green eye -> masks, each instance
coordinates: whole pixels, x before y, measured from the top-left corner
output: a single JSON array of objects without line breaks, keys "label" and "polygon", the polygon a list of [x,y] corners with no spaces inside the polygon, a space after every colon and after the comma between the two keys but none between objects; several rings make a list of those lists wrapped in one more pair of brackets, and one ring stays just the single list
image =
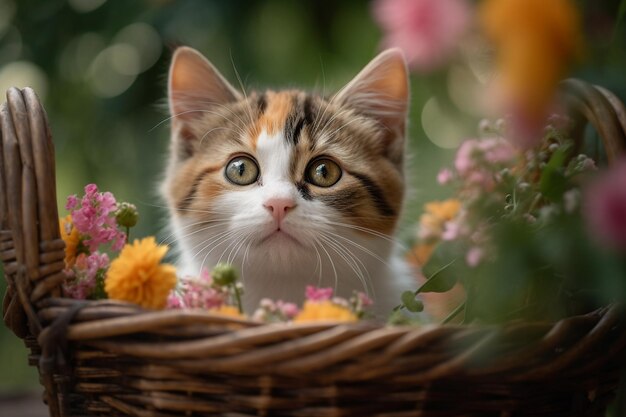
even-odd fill
[{"label": "green eye", "polygon": [[255,161],[249,157],[245,156],[238,156],[230,161],[226,166],[225,175],[228,180],[234,184],[242,186],[252,184],[258,179],[259,173],[259,168]]},{"label": "green eye", "polygon": [[309,183],[321,187],[330,187],[338,182],[342,175],[341,169],[337,163],[329,159],[317,159],[309,164],[306,170],[306,178]]}]

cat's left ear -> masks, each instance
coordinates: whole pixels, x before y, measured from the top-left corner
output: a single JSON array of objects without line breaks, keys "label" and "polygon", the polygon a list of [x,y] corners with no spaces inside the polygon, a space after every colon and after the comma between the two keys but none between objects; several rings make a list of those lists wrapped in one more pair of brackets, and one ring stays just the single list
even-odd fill
[{"label": "cat's left ear", "polygon": [[406,123],[409,100],[409,85],[407,65],[402,51],[398,48],[393,48],[384,51],[377,56],[354,78],[338,93],[334,100],[350,107],[361,113],[378,121],[386,129],[385,139],[389,141],[390,146],[394,142],[402,142],[405,135]]}]

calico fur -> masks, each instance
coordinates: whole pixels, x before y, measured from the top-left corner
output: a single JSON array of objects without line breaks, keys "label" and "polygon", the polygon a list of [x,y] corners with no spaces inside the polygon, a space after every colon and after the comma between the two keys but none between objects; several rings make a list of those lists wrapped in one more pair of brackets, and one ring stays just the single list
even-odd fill
[{"label": "calico fur", "polygon": [[[246,290],[243,303],[250,312],[262,297],[295,301],[302,301],[305,285],[332,286],[340,296],[350,296],[352,290],[365,291],[373,298],[378,312],[388,312],[399,300],[399,292],[412,286],[405,266],[394,254],[393,236],[402,209],[405,191],[404,158],[406,116],[408,105],[408,81],[404,59],[398,50],[384,51],[345,87],[331,98],[299,90],[238,92],[194,49],[183,47],[175,51],[169,75],[169,100],[172,123],[170,157],[162,192],[170,211],[170,225],[180,253],[179,266],[185,274],[195,276],[204,268],[210,269],[219,262],[231,262],[240,269]],[[237,156],[247,156],[257,163],[260,174],[254,183],[242,186],[230,182],[225,175],[226,166]],[[307,175],[307,166],[320,158],[330,159],[342,169],[338,182],[330,187],[315,186]],[[278,202],[288,202],[282,221],[271,215]]]}]

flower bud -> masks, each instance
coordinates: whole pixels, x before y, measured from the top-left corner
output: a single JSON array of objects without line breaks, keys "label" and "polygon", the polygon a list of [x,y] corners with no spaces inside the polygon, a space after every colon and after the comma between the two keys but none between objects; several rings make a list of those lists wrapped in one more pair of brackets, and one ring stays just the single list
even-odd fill
[{"label": "flower bud", "polygon": [[492,129],[492,127],[490,121],[486,119],[481,119],[483,120],[480,120],[478,129],[481,134],[485,134],[489,133]]},{"label": "flower bud", "polygon": [[118,225],[124,227],[129,228],[133,227],[137,224],[139,217],[137,209],[135,205],[125,202],[121,202],[123,203],[118,203],[117,208],[114,214]]},{"label": "flower bud", "polygon": [[236,282],[238,278],[235,270],[233,266],[229,264],[219,263],[214,268],[211,273],[214,283],[221,286],[225,286],[230,285]]},{"label": "flower bud", "polygon": [[506,123],[505,119],[501,118],[500,118],[495,121],[495,129],[500,133],[504,133],[506,127]]}]

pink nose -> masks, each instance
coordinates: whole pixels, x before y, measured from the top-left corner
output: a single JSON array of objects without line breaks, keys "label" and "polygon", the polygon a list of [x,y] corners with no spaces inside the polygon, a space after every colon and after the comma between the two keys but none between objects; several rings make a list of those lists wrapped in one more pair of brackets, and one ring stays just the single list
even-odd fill
[{"label": "pink nose", "polygon": [[294,200],[290,198],[271,198],[264,203],[264,207],[268,210],[275,220],[278,227],[280,227],[281,224],[288,211],[294,208],[296,204]]}]

